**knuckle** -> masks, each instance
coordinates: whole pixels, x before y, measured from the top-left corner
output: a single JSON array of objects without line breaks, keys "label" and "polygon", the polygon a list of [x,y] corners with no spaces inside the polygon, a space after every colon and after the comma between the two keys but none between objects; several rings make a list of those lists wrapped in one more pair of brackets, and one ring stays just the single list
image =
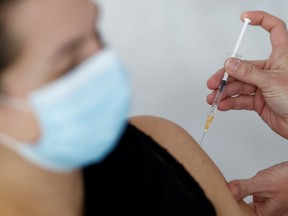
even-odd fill
[{"label": "knuckle", "polygon": [[268,182],[270,183],[273,178],[271,175],[270,170],[268,169],[263,169],[265,170],[258,171],[256,175],[255,174],[255,179],[260,180],[261,182],[265,181],[263,182]]},{"label": "knuckle", "polygon": [[245,198],[246,196],[250,195],[254,192],[255,188],[255,187],[258,186],[253,183],[255,182],[250,179],[248,180],[239,181],[238,184],[236,184],[239,189],[239,192],[238,197],[241,199]]},{"label": "knuckle", "polygon": [[258,182],[261,187],[262,191],[265,190],[266,192],[273,193],[277,191],[278,191],[279,185],[277,183],[277,177],[272,170],[268,168],[269,169],[262,170],[257,173],[255,177],[255,179],[256,177]]},{"label": "knuckle", "polygon": [[246,189],[247,191],[246,192],[250,194],[251,193],[252,193],[256,190],[258,185],[257,182],[251,179],[250,181],[249,179],[249,183]]},{"label": "knuckle", "polygon": [[239,67],[239,71],[242,75],[244,79],[249,80],[251,80],[252,76],[253,78],[254,73],[254,69],[255,69],[253,65],[246,62],[242,62],[244,63],[241,63]]},{"label": "knuckle", "polygon": [[279,20],[279,26],[283,27],[283,28],[287,29],[287,26],[285,21],[281,20]]},{"label": "knuckle", "polygon": [[250,193],[250,188],[246,187],[243,187],[241,193],[240,193],[242,198],[246,197],[246,196],[250,195],[251,191]]}]

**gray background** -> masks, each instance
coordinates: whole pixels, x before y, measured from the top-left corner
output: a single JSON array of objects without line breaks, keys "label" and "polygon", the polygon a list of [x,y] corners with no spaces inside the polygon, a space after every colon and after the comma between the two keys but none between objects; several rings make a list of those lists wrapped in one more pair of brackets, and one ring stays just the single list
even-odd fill
[{"label": "gray background", "polygon": [[[132,115],[141,115],[145,114],[160,116],[176,122],[187,130],[198,142],[201,138],[206,117],[210,107],[206,103],[206,96],[209,92],[206,86],[206,80],[217,70],[222,67],[228,53],[233,51],[238,36],[242,27],[240,16],[241,12],[249,10],[264,10],[288,21],[288,0],[271,1],[257,0],[244,1],[236,0],[220,0],[214,1],[190,0],[99,0],[102,11],[101,29],[106,40],[120,55],[130,72],[132,81],[133,93],[133,104]],[[251,177],[259,170],[283,161],[288,160],[288,142],[277,135],[266,126],[255,112],[241,111],[230,111],[223,113],[219,112],[204,141],[203,148],[219,167],[227,179]],[[258,27],[249,27],[239,51],[244,59],[266,59],[271,50],[268,33]]]}]

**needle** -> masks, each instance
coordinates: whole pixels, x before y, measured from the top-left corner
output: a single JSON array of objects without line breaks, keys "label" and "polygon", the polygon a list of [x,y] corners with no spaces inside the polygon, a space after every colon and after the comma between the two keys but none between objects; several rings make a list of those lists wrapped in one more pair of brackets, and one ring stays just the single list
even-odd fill
[{"label": "needle", "polygon": [[200,142],[200,145],[202,145],[202,143],[206,134],[207,130],[204,130],[204,132],[202,138]]}]

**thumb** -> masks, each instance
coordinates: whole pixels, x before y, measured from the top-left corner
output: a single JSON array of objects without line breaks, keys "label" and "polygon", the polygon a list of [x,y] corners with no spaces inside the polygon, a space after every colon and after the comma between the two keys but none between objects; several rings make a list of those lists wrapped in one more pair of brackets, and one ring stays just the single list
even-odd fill
[{"label": "thumb", "polygon": [[250,178],[252,179],[244,180],[235,180],[228,183],[228,186],[234,197],[237,201],[241,201],[242,200],[246,197],[255,193],[258,192],[258,188],[256,182],[255,184],[254,178]]},{"label": "thumb", "polygon": [[231,58],[226,61],[225,66],[225,71],[230,75],[236,79],[245,83],[254,85],[261,89],[262,89],[267,82],[267,74],[262,70],[250,63],[249,62],[240,60],[235,58]]}]

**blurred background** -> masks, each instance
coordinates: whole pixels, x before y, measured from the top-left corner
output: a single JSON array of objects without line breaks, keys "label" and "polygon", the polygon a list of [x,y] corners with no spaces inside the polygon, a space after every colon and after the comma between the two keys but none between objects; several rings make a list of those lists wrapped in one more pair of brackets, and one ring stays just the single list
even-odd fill
[{"label": "blurred background", "polygon": [[[233,50],[242,26],[239,15],[246,10],[263,10],[273,14],[288,22],[288,0],[271,1],[255,0],[248,1],[230,0],[205,1],[199,0],[97,0],[102,10],[102,16],[101,27],[104,38],[120,55],[130,72],[133,90],[133,107],[131,115],[155,115],[172,120],[184,128],[199,142],[201,138],[206,117],[210,107],[206,103],[206,95],[210,92],[206,86],[206,80],[216,71],[223,66],[225,60]],[[204,140],[203,148],[218,166],[228,180],[251,177],[259,170],[283,161],[288,161],[288,142],[270,130],[255,112],[241,111],[230,111],[228,112],[217,112],[216,118]],[[259,27],[248,27],[244,40],[240,48],[239,52],[244,59],[266,59],[271,51],[268,33]]]}]

